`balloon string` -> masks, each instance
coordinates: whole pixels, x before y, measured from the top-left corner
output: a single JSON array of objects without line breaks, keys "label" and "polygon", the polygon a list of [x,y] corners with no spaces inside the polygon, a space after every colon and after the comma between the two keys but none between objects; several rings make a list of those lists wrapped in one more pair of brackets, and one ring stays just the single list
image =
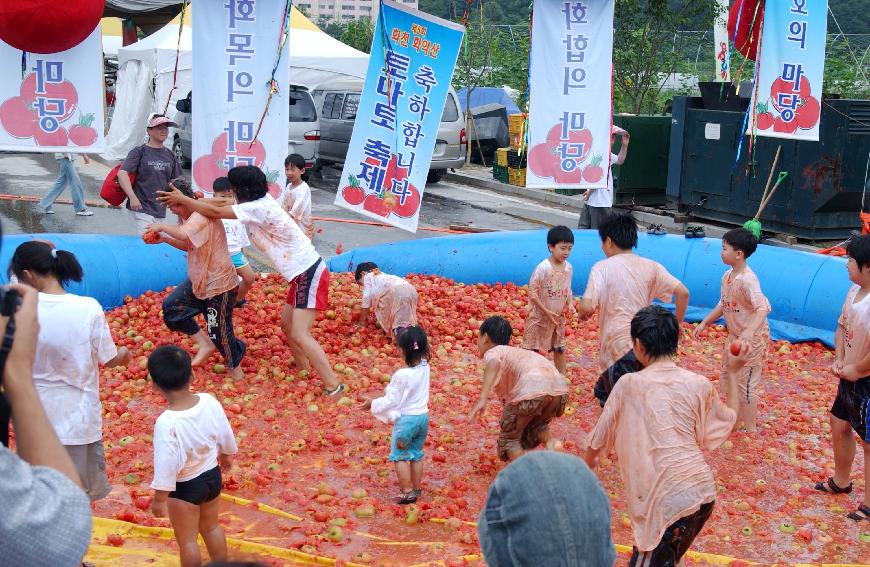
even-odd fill
[{"label": "balloon string", "polygon": [[755,147],[755,140],[757,133],[757,114],[758,102],[759,82],[762,52],[764,17],[763,13],[759,23],[758,48],[756,54],[754,81],[755,92],[751,102],[751,108],[749,109],[752,119],[751,126],[750,145],[749,145],[747,162],[745,172],[748,177],[751,165]]},{"label": "balloon string", "polygon": [[21,66],[21,77],[22,81],[25,78],[27,69],[27,53],[26,51],[22,51]]},{"label": "balloon string", "polygon": [[[755,26],[761,2],[759,1],[755,6],[752,19],[749,27],[747,40],[738,48],[738,52],[742,48],[746,47],[748,41],[750,47],[753,40],[753,30]],[[745,57],[742,62],[736,73],[738,84],[743,72],[744,68],[750,58]],[[736,39],[736,27],[735,29],[735,41]],[[762,21],[763,19],[763,11],[762,13]],[[738,23],[739,25],[739,18]]]},{"label": "balloon string", "polygon": [[527,89],[525,103],[525,114],[521,130],[520,139],[518,145],[518,154],[521,158],[529,144],[529,131],[528,133],[531,84],[532,54],[531,51],[532,42],[531,41],[533,29],[533,10],[534,2],[530,2],[529,7],[530,11],[529,22],[529,62],[527,76]]},{"label": "balloon string", "polygon": [[184,21],[185,12],[188,6],[189,0],[184,0],[180,17],[179,26],[179,33],[178,33],[174,67],[173,76],[173,82],[166,101],[162,114],[165,116],[168,110],[173,93],[177,88],[177,79],[180,56],[180,51]]},{"label": "balloon string", "polygon": [[287,0],[285,4],[282,20],[282,24],[279,31],[277,51],[270,78],[268,82],[269,91],[265,105],[255,132],[248,147],[250,149],[257,140],[270,106],[273,95],[279,93],[279,86],[278,82],[275,78],[289,34],[291,12],[292,10],[292,0]]}]

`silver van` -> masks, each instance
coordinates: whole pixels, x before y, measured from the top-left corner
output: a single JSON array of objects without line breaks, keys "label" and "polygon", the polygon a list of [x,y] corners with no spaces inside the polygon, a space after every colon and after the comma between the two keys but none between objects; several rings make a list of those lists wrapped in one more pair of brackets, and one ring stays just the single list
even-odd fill
[{"label": "silver van", "polygon": [[[318,165],[342,164],[346,158],[364,82],[362,79],[342,79],[321,84],[312,92],[317,108],[320,112],[320,142],[318,152]],[[466,142],[466,133],[462,116],[455,91],[450,87],[442,116],[427,180],[430,184],[438,182],[449,168],[460,168],[465,164]]]},{"label": "silver van", "polygon": [[[311,95],[306,87],[297,85],[290,85],[288,90],[289,108],[289,127],[288,154],[297,153],[304,157],[307,168],[312,168],[316,161],[317,144],[320,138],[319,122],[316,108]],[[191,120],[192,98],[192,93],[188,92],[187,96],[176,103],[177,114],[173,119],[179,126],[170,130],[170,140],[172,140],[172,149],[180,163],[184,166],[189,166],[192,158],[192,124]]]}]

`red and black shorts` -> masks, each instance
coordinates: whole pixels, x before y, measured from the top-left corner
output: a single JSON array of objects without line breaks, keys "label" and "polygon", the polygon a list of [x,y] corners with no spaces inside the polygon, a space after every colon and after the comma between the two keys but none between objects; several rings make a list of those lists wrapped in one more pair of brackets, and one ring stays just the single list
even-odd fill
[{"label": "red and black shorts", "polygon": [[320,311],[328,309],[328,301],[330,274],[322,259],[319,260],[304,272],[295,277],[290,281],[286,300],[286,304],[299,309],[315,309]]}]

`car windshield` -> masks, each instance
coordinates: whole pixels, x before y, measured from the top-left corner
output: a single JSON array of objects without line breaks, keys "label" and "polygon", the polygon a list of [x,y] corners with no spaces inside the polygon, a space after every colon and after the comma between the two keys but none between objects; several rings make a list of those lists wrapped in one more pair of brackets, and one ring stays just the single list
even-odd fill
[{"label": "car windshield", "polygon": [[315,122],[317,118],[315,107],[312,99],[309,93],[305,90],[291,89],[289,92],[289,122]]}]

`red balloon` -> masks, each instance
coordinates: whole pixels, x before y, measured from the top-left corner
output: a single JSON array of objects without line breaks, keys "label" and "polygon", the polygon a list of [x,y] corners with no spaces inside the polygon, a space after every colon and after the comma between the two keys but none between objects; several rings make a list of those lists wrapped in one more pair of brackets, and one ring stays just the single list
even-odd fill
[{"label": "red balloon", "polygon": [[99,23],[104,10],[105,0],[2,0],[0,4],[0,39],[17,49],[33,53],[49,54],[64,51],[78,45],[91,34]]},{"label": "red balloon", "polygon": [[734,0],[730,9],[727,27],[729,36],[732,40],[735,49],[750,60],[755,60],[759,39],[759,32],[763,18],[764,6],[764,0]]}]

